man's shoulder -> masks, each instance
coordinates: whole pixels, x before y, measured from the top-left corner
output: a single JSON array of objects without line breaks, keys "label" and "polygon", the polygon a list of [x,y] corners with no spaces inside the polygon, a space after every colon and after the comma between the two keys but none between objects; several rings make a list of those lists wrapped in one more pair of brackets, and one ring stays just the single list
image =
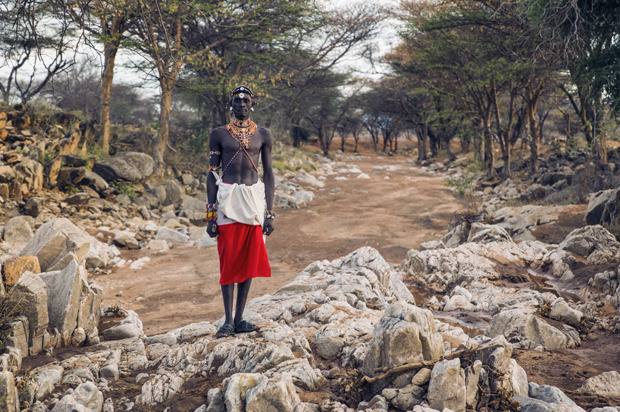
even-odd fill
[{"label": "man's shoulder", "polygon": [[211,134],[215,136],[215,135],[219,135],[225,132],[227,132],[226,126],[224,124],[223,126],[219,126],[212,129]]}]

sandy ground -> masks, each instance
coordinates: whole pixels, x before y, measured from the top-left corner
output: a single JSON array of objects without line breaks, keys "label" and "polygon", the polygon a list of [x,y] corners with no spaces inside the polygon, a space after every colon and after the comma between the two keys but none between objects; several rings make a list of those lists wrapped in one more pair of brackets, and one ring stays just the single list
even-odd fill
[{"label": "sandy ground", "polygon": [[[272,268],[272,278],[254,278],[250,298],[272,293],[289,282],[307,265],[317,260],[331,260],[347,254],[362,246],[371,246],[379,250],[389,263],[402,263],[409,249],[419,247],[420,243],[440,238],[448,230],[451,220],[466,207],[465,202],[455,198],[442,177],[419,171],[406,155],[379,156],[366,153],[362,156],[345,160],[350,167],[356,166],[363,172],[369,175],[371,179],[357,179],[358,173],[329,175],[323,188],[314,190],[315,198],[306,208],[298,210],[280,210],[275,222],[276,230],[267,240],[267,248]],[[117,305],[136,311],[143,322],[146,335],[158,334],[197,321],[215,321],[223,315],[219,283],[219,263],[215,247],[178,247],[156,255],[148,250],[122,251],[122,258],[132,260],[147,256],[151,259],[142,269],[116,268],[110,274],[97,276],[95,280],[104,288],[104,305]],[[389,165],[398,166],[396,171],[377,170],[372,168]],[[344,176],[348,180],[335,180]]]}]

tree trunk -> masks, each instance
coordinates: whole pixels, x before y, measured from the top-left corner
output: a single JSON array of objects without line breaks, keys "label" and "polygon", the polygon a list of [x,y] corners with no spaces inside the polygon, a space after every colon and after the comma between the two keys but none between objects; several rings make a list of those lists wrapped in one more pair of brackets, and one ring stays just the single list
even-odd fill
[{"label": "tree trunk", "polygon": [[536,124],[536,119],[535,117],[538,100],[537,94],[530,86],[526,87],[527,107],[527,116],[530,135],[531,136],[530,140],[531,166],[531,173],[534,174],[538,172],[538,158],[540,142],[540,137],[539,130]]},{"label": "tree trunk", "polygon": [[428,124],[426,121],[423,125],[422,130],[417,132],[418,138],[418,159],[417,157],[418,162],[426,161],[427,155],[426,142],[428,134]]},{"label": "tree trunk", "polygon": [[111,127],[110,118],[111,91],[114,74],[115,59],[118,51],[118,46],[115,44],[104,43],[104,69],[102,75],[102,88],[100,96],[100,102],[101,106],[100,113],[101,141],[102,150],[106,153],[109,153],[110,133]]},{"label": "tree trunk", "polygon": [[155,158],[156,162],[155,174],[163,178],[165,171],[165,166],[164,155],[169,138],[170,113],[171,109],[171,102],[173,87],[172,82],[164,77],[160,79],[161,90],[160,105],[159,130],[159,136],[157,145]]},{"label": "tree trunk", "polygon": [[493,141],[493,137],[491,128],[490,119],[491,115],[489,110],[489,114],[484,117],[482,122],[484,139],[484,164],[487,171],[487,177],[491,178],[495,177],[494,162]]}]

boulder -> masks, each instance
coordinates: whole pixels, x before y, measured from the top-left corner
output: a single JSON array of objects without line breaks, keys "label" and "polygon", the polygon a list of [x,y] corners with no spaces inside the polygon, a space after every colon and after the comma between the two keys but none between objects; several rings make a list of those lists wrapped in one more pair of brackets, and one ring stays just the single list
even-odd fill
[{"label": "boulder", "polygon": [[620,248],[620,244],[612,234],[601,225],[594,225],[578,228],[569,233],[565,239],[559,245],[558,250],[563,251],[567,251],[586,259],[588,264],[603,264],[617,259]]},{"label": "boulder", "polygon": [[574,347],[581,342],[575,340],[575,337],[556,328],[550,325],[541,318],[526,310],[520,309],[509,309],[501,312],[494,316],[489,327],[488,334],[493,337],[500,335],[507,337],[516,335],[526,340],[542,346],[548,350],[555,350],[570,347]]},{"label": "boulder", "polygon": [[245,392],[245,398],[246,404],[244,410],[248,412],[278,411],[287,412],[295,412],[300,405],[301,401],[290,377],[285,374],[279,377],[263,380],[256,385]]},{"label": "boulder", "polygon": [[155,239],[159,239],[164,240],[168,243],[169,247],[173,247],[175,245],[185,244],[189,242],[190,239],[188,235],[166,227],[161,227],[156,234]]},{"label": "boulder", "polygon": [[465,412],[467,393],[465,382],[465,374],[461,367],[460,358],[450,360],[446,360],[436,363],[432,370],[431,379],[429,384],[427,397],[431,408],[442,410],[445,408],[449,408],[456,412]]},{"label": "boulder", "polygon": [[185,192],[185,188],[177,181],[172,179],[168,179],[165,183],[165,197],[162,201],[162,206],[175,205],[181,201],[183,196]]},{"label": "boulder", "polygon": [[[145,177],[134,163],[129,163],[124,159],[115,155],[115,157],[98,159],[93,167],[93,172],[102,177],[107,182],[115,182],[119,181],[132,182],[136,182],[141,180]],[[152,159],[149,155],[144,154],[144,156],[148,156],[152,162]]]},{"label": "boulder", "polygon": [[28,199],[24,207],[24,213],[29,216],[33,217],[37,217],[42,211],[46,200],[46,198],[33,196]]},{"label": "boulder", "polygon": [[84,412],[99,412],[102,410],[104,401],[102,392],[99,390],[93,382],[85,382],[76,387],[75,390],[69,390],[56,404],[51,412],[77,411]]},{"label": "boulder", "polygon": [[65,167],[60,170],[57,179],[57,185],[59,189],[64,190],[68,187],[77,187],[85,176],[88,169],[85,167]]},{"label": "boulder", "polygon": [[[49,299],[48,295],[49,291],[45,283],[36,275],[30,272],[25,272],[15,284],[11,292],[16,302],[20,302],[21,312],[28,320],[28,343],[30,356],[40,353],[43,349],[46,343],[47,338],[47,329],[49,322]],[[27,352],[22,355],[27,356]]]},{"label": "boulder", "polygon": [[70,344],[72,334],[77,326],[78,314],[80,309],[81,277],[86,277],[83,267],[78,265],[76,259],[71,259],[68,265],[61,271],[44,272],[39,275],[46,285],[48,292],[48,302],[49,322],[50,328],[55,328],[59,331],[61,338],[61,342],[64,346]]},{"label": "boulder", "polygon": [[620,188],[606,190],[591,194],[589,198],[585,219],[586,224],[589,225],[608,224],[617,221],[618,206],[620,206],[618,196],[620,192]]},{"label": "boulder", "polygon": [[620,398],[620,374],[616,371],[608,371],[596,376],[594,376],[586,380],[578,390],[580,392],[593,395],[611,398]]},{"label": "boulder", "polygon": [[6,371],[2,371],[4,372],[0,372],[0,410],[8,412],[20,412],[20,405],[18,392],[16,388],[13,373]]},{"label": "boulder", "polygon": [[368,344],[362,371],[366,376],[375,376],[380,368],[391,368],[412,362],[437,360],[444,354],[443,340],[440,334],[436,331],[434,318],[430,311],[399,301],[388,306],[379,322],[375,326],[371,340]]},{"label": "boulder", "polygon": [[64,269],[66,262],[64,259],[68,254],[73,253],[78,262],[82,262],[87,255],[91,246],[91,237],[76,226],[72,222],[65,218],[59,218],[43,224],[35,233],[33,237],[20,251],[20,255],[32,255],[37,256],[42,271],[59,270]]},{"label": "boulder", "polygon": [[32,273],[37,274],[41,272],[41,271],[37,256],[15,256],[4,261],[4,266],[3,271],[5,284],[8,286],[13,286],[18,281],[22,274],[28,271]]},{"label": "boulder", "polygon": [[8,220],[4,228],[4,241],[8,243],[13,249],[20,249],[30,241],[34,235],[28,218],[21,216],[17,216]]}]

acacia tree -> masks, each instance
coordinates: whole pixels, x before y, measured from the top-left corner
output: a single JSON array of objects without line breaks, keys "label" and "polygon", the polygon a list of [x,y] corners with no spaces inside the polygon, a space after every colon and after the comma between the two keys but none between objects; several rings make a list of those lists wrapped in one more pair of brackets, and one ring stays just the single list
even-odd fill
[{"label": "acacia tree", "polygon": [[70,21],[65,10],[52,3],[38,0],[9,0],[0,4],[0,75],[4,75],[4,81],[0,81],[0,93],[3,101],[7,104],[13,95],[17,95],[22,104],[26,104],[35,96],[42,91],[55,75],[66,70],[74,64],[70,40],[71,30]]},{"label": "acacia tree", "polygon": [[[116,58],[127,29],[136,10],[137,4],[136,0],[60,0],[59,2],[70,15],[73,20],[94,40],[98,41],[103,47],[103,69],[101,75],[101,86],[99,98],[100,104],[99,114],[101,147],[105,153],[109,153],[110,127],[110,116],[111,98]],[[98,48],[93,44],[94,49]]]},{"label": "acacia tree", "polygon": [[612,1],[586,1],[546,0],[541,2],[528,2],[530,14],[541,39],[539,45],[555,52],[561,57],[563,66],[570,74],[571,84],[561,86],[581,122],[586,139],[591,146],[598,162],[606,162],[606,134],[603,125],[608,111],[615,117],[620,113],[620,67],[617,60],[620,55],[620,47],[618,43],[620,3]]},{"label": "acacia tree", "polygon": [[[225,9],[226,5],[219,2],[207,2],[196,0],[187,1],[175,0],[157,0],[153,2],[144,0],[137,0],[137,17],[128,29],[134,38],[133,47],[149,59],[155,67],[156,73],[160,88],[160,101],[159,130],[155,146],[156,175],[164,176],[165,168],[164,154],[168,145],[172,96],[179,74],[184,65],[187,61],[208,54],[212,48],[226,41],[225,33],[221,34],[214,30],[211,34],[210,42],[204,47],[198,50],[188,48],[187,40],[191,35],[190,30],[191,26],[187,22],[196,19],[211,22],[222,14],[215,13],[223,8],[224,14],[229,16],[233,14],[233,9]],[[236,13],[236,19],[241,19],[246,16],[242,13]],[[215,23],[215,28],[220,25]]]}]

